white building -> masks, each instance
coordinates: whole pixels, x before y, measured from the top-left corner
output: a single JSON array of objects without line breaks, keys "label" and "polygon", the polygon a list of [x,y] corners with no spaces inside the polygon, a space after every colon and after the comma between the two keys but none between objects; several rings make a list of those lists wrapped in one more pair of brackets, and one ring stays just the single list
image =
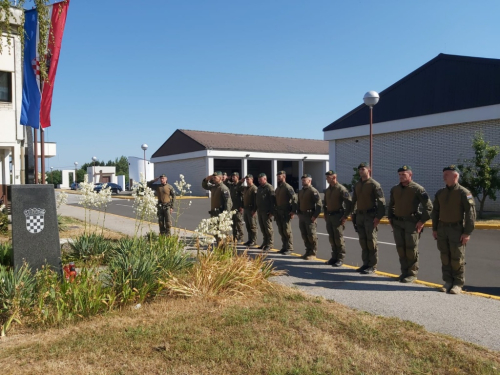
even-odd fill
[{"label": "white building", "polygon": [[155,177],[154,168],[154,164],[149,161],[138,157],[130,156],[128,157],[129,169],[129,183],[130,189],[135,183],[140,181],[141,172],[146,180],[151,180]]},{"label": "white building", "polygon": [[[442,168],[474,155],[470,144],[476,132],[482,131],[485,139],[492,145],[500,145],[500,60],[441,54],[380,93],[380,101],[373,109],[373,177],[382,184],[385,195],[389,195],[390,188],[398,183],[397,169],[404,164],[412,166],[415,181],[424,186],[431,197],[443,186]],[[323,129],[325,140],[329,142],[330,167],[338,172],[340,183],[350,182],[353,174],[353,168],[361,162],[369,162],[369,108],[362,104]],[[500,199],[485,202],[485,210],[500,210]]]},{"label": "white building", "polygon": [[117,183],[116,168],[115,166],[88,166],[87,169],[88,178],[88,182],[93,183]]},{"label": "white building", "polygon": [[287,174],[287,180],[294,188],[298,189],[301,176],[305,173],[311,174],[314,186],[321,190],[326,187],[325,172],[329,169],[328,152],[328,142],[318,140],[249,135],[188,130],[176,130],[152,156],[151,160],[154,164],[154,175],[166,174],[171,185],[178,179],[180,174],[184,174],[186,182],[191,184],[192,194],[200,196],[209,194],[201,187],[202,179],[216,171],[226,172],[229,176],[232,172],[238,172],[241,178],[247,174],[253,174],[256,184],[258,174],[266,173],[269,182],[276,187],[277,183],[275,176],[278,171],[285,170]]},{"label": "white building", "polygon": [[[26,172],[25,163],[27,130],[32,132],[32,128],[20,125],[20,119],[22,99],[22,48],[19,37],[16,33],[21,21],[22,9],[11,8],[14,18],[10,19],[12,35],[9,37],[5,32],[0,30],[1,34],[2,52],[0,56],[0,182],[0,197],[7,194],[7,185],[25,183]],[[53,157],[56,153],[56,143],[45,143],[45,157]],[[39,157],[41,153],[40,144],[37,144]]]}]

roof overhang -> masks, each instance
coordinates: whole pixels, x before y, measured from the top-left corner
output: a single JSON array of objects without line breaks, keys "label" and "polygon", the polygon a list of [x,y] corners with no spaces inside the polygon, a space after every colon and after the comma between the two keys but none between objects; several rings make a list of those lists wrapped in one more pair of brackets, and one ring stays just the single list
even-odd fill
[{"label": "roof overhang", "polygon": [[[373,124],[373,135],[380,134],[404,131],[425,128],[470,122],[485,121],[489,120],[500,119],[500,104],[493,105],[440,113],[431,115],[421,116]],[[369,124],[354,127],[327,131],[324,132],[324,140],[327,141],[357,137],[369,135]]]},{"label": "roof overhang", "polygon": [[151,158],[151,162],[155,163],[205,157],[221,158],[234,159],[263,159],[267,160],[271,159],[284,160],[303,160],[307,159],[307,161],[329,161],[329,154],[306,154],[278,153],[272,153],[248,151],[241,150],[239,151],[211,150],[203,150],[194,152]]}]

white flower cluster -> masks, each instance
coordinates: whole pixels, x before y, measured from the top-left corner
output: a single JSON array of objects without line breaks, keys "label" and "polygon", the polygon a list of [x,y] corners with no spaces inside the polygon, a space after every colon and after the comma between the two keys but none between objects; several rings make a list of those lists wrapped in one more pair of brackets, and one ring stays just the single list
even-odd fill
[{"label": "white flower cluster", "polygon": [[0,205],[0,212],[3,212],[5,208],[5,205],[1,204],[3,205]]},{"label": "white flower cluster", "polygon": [[233,221],[232,218],[236,211],[234,210],[232,211],[226,211],[222,212],[219,216],[207,219],[203,219],[195,230],[196,234],[195,235],[199,240],[201,245],[206,245],[210,244],[215,236],[221,239],[224,239],[232,236],[232,225]]},{"label": "white flower cluster", "polygon": [[85,175],[83,183],[80,183],[80,190],[82,194],[80,198],[79,204],[87,209],[96,208],[101,208],[106,209],[109,202],[111,202],[111,188],[106,185],[108,184],[103,184],[101,190],[98,192],[94,191],[94,185],[88,182],[88,177],[89,176]]},{"label": "white flower cluster", "polygon": [[58,193],[58,194],[56,197],[56,208],[59,209],[61,205],[66,204],[68,198],[68,194],[66,192],[62,191]]},{"label": "white flower cluster", "polygon": [[134,198],[134,202],[133,207],[136,214],[137,219],[141,221],[148,220],[152,220],[156,218],[157,212],[157,199],[153,190],[147,186],[147,184],[141,172],[140,177],[140,183],[134,185],[132,195]]},{"label": "white flower cluster", "polygon": [[180,181],[176,181],[174,184],[177,189],[179,193],[178,194],[179,196],[183,196],[187,194],[190,194],[191,192],[190,187],[191,189],[191,184],[186,183],[184,176],[185,175],[180,174]]}]

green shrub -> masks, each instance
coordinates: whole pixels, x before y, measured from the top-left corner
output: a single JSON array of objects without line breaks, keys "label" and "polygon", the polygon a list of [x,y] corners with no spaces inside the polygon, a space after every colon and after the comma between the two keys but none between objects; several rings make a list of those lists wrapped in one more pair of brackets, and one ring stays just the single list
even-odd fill
[{"label": "green shrub", "polygon": [[88,261],[97,258],[105,258],[113,246],[112,242],[100,235],[94,233],[90,234],[84,234],[76,238],[70,243],[71,251],[68,258],[75,260],[81,260]]},{"label": "green shrub", "polygon": [[21,317],[24,311],[33,305],[35,298],[35,288],[36,284],[34,276],[31,273],[29,267],[25,264],[16,271],[11,267],[0,265],[0,314],[1,336],[5,336],[6,332],[10,329],[12,322],[21,323]]},{"label": "green shrub", "polygon": [[8,214],[2,211],[0,211],[0,234],[7,234],[8,232],[8,226],[9,222],[8,218]]},{"label": "green shrub", "polygon": [[91,268],[83,267],[79,272],[74,281],[69,282],[61,278],[57,272],[47,268],[43,269],[36,274],[37,286],[37,301],[36,320],[41,323],[51,325],[76,320],[110,311],[114,306],[116,300],[116,296],[112,288],[104,284],[100,268]]},{"label": "green shrub", "polygon": [[12,244],[8,242],[4,243],[0,243],[0,265],[9,266],[9,267],[13,266],[13,259]]},{"label": "green shrub", "polygon": [[115,290],[119,297],[122,304],[132,301],[142,302],[147,298],[158,294],[162,288],[161,280],[168,278],[171,272],[178,272],[188,268],[192,263],[187,255],[183,250],[183,246],[176,237],[165,237],[161,236],[158,241],[151,244],[143,239],[123,239],[119,242],[117,247],[111,252],[109,262],[109,283],[114,286]]}]

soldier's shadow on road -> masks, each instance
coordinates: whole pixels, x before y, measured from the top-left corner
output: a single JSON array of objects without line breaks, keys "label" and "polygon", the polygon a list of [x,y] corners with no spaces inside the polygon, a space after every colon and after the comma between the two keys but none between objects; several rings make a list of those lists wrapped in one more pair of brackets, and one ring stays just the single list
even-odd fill
[{"label": "soldier's shadow on road", "polygon": [[[357,273],[354,269],[343,267],[335,268],[324,264],[324,262],[316,261],[308,261],[295,257],[285,256],[273,252],[267,253],[267,259],[272,260],[277,269],[286,271],[288,276],[303,280],[301,281],[295,281],[292,285],[299,286],[304,286],[321,287],[329,289],[337,289],[359,291],[365,290],[374,291],[410,291],[419,292],[438,291],[434,288],[418,284],[402,284],[394,278],[376,275],[365,275]],[[261,254],[261,250],[248,249],[248,254],[253,255],[257,255]]]}]

